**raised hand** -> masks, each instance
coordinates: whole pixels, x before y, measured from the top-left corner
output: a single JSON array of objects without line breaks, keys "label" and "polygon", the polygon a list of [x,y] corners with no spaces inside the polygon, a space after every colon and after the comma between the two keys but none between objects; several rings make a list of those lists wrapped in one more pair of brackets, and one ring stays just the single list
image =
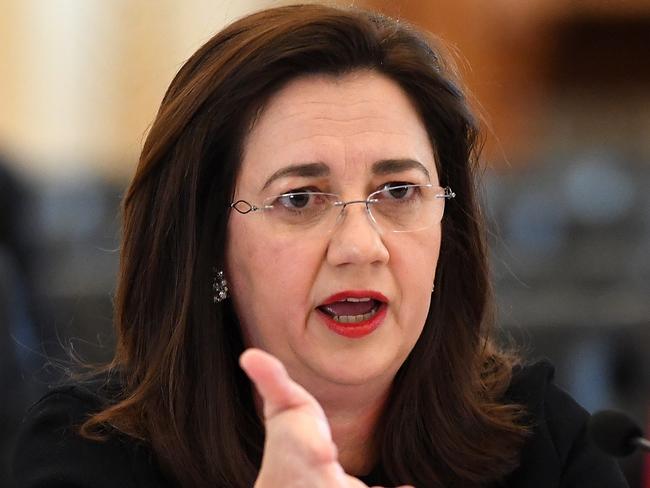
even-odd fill
[{"label": "raised hand", "polygon": [[255,385],[263,401],[263,409],[266,431],[266,438],[261,468],[254,488],[300,487],[321,488],[358,488],[367,486],[359,480],[346,474],[337,459],[337,449],[332,439],[328,421],[322,408],[311,394],[290,378],[281,362],[273,356],[258,349],[249,349],[243,353],[239,360],[241,366]]}]

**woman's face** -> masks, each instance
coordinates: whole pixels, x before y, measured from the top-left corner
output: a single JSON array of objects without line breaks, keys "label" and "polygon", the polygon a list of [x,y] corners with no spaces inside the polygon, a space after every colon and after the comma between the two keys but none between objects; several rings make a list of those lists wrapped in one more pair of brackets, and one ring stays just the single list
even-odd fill
[{"label": "woman's face", "polygon": [[[364,204],[348,205],[341,218],[327,225],[277,227],[268,211],[243,214],[233,211],[229,220],[226,256],[226,276],[247,345],[261,348],[280,358],[296,381],[315,390],[332,385],[388,384],[417,341],[427,316],[440,246],[441,230],[439,222],[425,230],[401,233],[378,230],[369,219]],[[244,144],[244,152],[234,200],[242,199],[259,206],[268,198],[298,189],[339,194],[342,200],[364,200],[372,192],[391,182],[438,183],[433,151],[427,133],[411,102],[396,83],[377,73],[362,71],[339,77],[321,75],[297,78],[270,99]],[[284,200],[285,204],[303,203]]]}]

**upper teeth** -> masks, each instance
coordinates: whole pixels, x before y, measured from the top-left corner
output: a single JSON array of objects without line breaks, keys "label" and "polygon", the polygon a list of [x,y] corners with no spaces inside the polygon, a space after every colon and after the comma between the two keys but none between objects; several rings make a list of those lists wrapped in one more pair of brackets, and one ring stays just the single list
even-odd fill
[{"label": "upper teeth", "polygon": [[361,298],[355,298],[349,297],[344,300],[344,301],[353,302],[367,302],[371,300],[372,299],[367,297]]}]

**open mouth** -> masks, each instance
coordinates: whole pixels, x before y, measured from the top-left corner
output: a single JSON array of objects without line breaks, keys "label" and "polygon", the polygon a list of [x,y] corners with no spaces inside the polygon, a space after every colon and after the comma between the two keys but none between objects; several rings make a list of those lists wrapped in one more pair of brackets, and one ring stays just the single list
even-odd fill
[{"label": "open mouth", "polygon": [[361,298],[355,298],[349,297],[342,300],[333,302],[326,305],[322,305],[317,308],[324,313],[329,316],[335,321],[341,323],[354,324],[364,322],[370,319],[376,315],[380,308],[384,303],[378,300],[369,297]]}]

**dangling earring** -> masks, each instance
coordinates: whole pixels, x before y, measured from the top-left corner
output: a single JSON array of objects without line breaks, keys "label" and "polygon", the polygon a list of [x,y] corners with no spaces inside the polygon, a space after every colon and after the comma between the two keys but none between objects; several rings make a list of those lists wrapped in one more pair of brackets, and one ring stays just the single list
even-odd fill
[{"label": "dangling earring", "polygon": [[432,287],[432,294],[435,290],[435,282]]},{"label": "dangling earring", "polygon": [[220,270],[214,269],[215,275],[213,276],[212,287],[214,292],[213,299],[213,303],[219,303],[227,298],[228,298],[228,285],[224,275],[223,271]]}]

